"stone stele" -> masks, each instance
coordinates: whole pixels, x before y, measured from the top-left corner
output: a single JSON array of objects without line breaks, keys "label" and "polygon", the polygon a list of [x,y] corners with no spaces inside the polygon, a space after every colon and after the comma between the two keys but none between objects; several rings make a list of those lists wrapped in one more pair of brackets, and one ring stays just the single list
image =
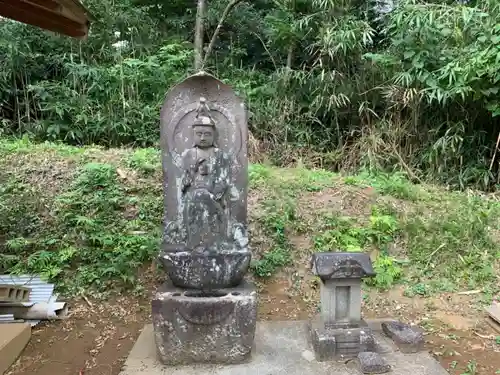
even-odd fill
[{"label": "stone stele", "polygon": [[256,327],[257,295],[253,284],[243,281],[251,260],[247,232],[247,167],[247,126],[245,106],[230,87],[210,75],[202,73],[188,78],[173,88],[167,95],[161,114],[161,138],[165,204],[165,227],[159,259],[170,279],[157,292],[152,302],[152,313],[157,351],[160,361],[168,365],[196,363],[240,363],[250,358]]},{"label": "stone stele", "polygon": [[209,75],[201,74],[192,76],[173,88],[167,95],[161,114],[161,138],[165,204],[165,227],[160,258],[174,284],[180,287],[206,289],[236,286],[241,282],[249,266],[251,254],[248,248],[247,225],[247,200],[248,172],[246,111],[244,105],[231,88]]}]

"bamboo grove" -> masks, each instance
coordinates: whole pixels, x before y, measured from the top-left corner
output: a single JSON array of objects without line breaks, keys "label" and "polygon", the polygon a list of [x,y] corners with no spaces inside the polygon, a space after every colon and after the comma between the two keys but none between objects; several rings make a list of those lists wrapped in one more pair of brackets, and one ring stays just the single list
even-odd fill
[{"label": "bamboo grove", "polygon": [[[205,55],[203,69],[232,84],[249,105],[252,152],[254,160],[266,158],[277,164],[303,163],[335,170],[372,170],[401,171],[413,180],[437,182],[461,189],[469,187],[491,190],[499,183],[500,153],[496,153],[500,129],[500,0],[477,2],[398,0],[270,0],[236,1],[221,23],[228,0],[209,0],[203,20],[204,30],[200,38]],[[72,144],[130,145],[139,147],[157,144],[159,133],[159,109],[167,89],[193,71],[196,12],[197,2],[182,0],[88,0],[83,3],[96,17],[87,41],[78,41],[58,36],[5,19],[0,20],[0,130],[3,136],[28,136],[38,140],[61,141]],[[219,23],[218,36],[210,42]]]}]

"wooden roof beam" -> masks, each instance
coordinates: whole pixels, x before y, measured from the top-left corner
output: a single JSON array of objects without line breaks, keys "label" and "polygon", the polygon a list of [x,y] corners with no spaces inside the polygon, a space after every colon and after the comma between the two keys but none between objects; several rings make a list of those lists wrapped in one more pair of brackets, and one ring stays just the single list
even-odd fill
[{"label": "wooden roof beam", "polygon": [[16,0],[12,1],[4,0],[0,0],[0,14],[8,18],[12,19],[48,30],[77,38],[84,38],[88,35],[89,22],[82,6],[80,15],[76,15],[66,9],[57,2],[53,0],[44,1],[42,0]]}]

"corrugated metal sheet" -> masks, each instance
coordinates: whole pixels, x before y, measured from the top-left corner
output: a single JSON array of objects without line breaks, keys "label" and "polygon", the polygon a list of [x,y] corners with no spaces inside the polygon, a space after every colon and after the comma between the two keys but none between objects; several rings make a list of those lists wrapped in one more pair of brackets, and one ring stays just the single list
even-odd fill
[{"label": "corrugated metal sheet", "polygon": [[13,314],[2,314],[4,315],[0,315],[0,323],[8,323],[14,321],[14,317]]},{"label": "corrugated metal sheet", "polygon": [[[36,303],[45,302],[49,302],[51,299],[55,301],[58,296],[53,296],[54,288],[54,284],[50,284],[42,280],[39,276],[29,275],[0,275],[0,284],[24,286],[31,289],[29,300],[29,302],[0,302],[0,306],[21,306],[28,307],[32,306]],[[0,322],[4,323],[10,321],[14,321],[13,315],[6,314],[1,316],[4,318],[0,318]],[[39,323],[39,321],[28,321],[33,326]]]},{"label": "corrugated metal sheet", "polygon": [[30,288],[31,290],[28,304],[22,303],[25,306],[30,306],[35,303],[44,302],[48,302],[53,294],[54,290],[54,284],[50,284],[42,280],[39,276],[27,275],[22,275],[18,276],[14,275],[0,275],[0,284],[17,285],[24,286]]}]

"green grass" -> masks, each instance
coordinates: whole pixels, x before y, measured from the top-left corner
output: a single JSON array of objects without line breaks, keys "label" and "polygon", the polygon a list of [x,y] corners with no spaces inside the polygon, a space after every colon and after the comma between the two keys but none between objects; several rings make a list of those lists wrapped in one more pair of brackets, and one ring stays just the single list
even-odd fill
[{"label": "green grass", "polygon": [[[366,251],[372,255],[377,276],[366,283],[371,287],[386,289],[400,283],[406,285],[406,295],[428,296],[437,292],[480,288],[486,301],[499,290],[497,273],[499,268],[500,205],[494,198],[473,193],[450,192],[435,186],[413,185],[402,175],[373,174],[365,173],[347,177],[321,170],[309,170],[301,167],[282,169],[266,165],[254,164],[249,167],[250,193],[257,197],[249,210],[254,256],[251,269],[257,278],[271,277],[281,269],[293,269],[316,251]],[[110,291],[117,287],[140,289],[140,269],[153,260],[159,248],[163,212],[160,153],[157,149],[107,150],[96,147],[80,148],[51,143],[33,144],[26,139],[0,141],[1,179],[0,194],[2,246],[0,254],[0,268],[3,272],[36,273],[56,282],[60,291],[69,294],[78,294],[89,288],[97,292]],[[321,196],[334,196],[354,199],[341,205],[336,201],[320,201]],[[365,197],[368,186],[377,193],[370,198]],[[295,245],[295,238],[306,238],[300,246]],[[363,206],[357,211],[353,208],[357,205]]]}]

